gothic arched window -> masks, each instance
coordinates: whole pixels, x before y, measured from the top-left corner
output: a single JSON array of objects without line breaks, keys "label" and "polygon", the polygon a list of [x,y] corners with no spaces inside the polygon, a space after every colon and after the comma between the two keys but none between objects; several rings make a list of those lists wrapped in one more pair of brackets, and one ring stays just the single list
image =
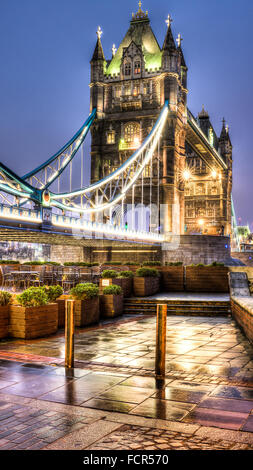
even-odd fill
[{"label": "gothic arched window", "polygon": [[126,63],[124,67],[124,75],[127,76],[131,76],[131,72],[132,66],[131,68],[131,63]]},{"label": "gothic arched window", "polygon": [[137,143],[137,140],[140,140],[140,125],[137,123],[129,123],[125,125],[124,130],[124,139],[126,143],[131,144],[135,142]]},{"label": "gothic arched window", "polygon": [[140,60],[137,60],[134,64],[134,74],[140,74],[141,72],[141,64]]}]

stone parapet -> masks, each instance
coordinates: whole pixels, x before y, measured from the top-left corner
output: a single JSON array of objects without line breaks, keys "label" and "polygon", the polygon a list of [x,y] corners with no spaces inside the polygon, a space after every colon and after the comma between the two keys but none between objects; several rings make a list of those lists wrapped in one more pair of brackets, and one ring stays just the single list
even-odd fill
[{"label": "stone parapet", "polygon": [[239,297],[231,296],[231,305],[232,315],[243,330],[246,336],[252,344],[253,342],[253,297]]}]

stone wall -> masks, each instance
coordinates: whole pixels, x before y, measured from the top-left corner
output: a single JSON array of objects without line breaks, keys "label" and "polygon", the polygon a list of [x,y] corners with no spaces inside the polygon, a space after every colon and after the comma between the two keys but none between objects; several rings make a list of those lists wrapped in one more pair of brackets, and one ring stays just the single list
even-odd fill
[{"label": "stone wall", "polygon": [[252,344],[253,342],[253,297],[231,297],[231,304],[232,314],[235,319],[239,325],[243,330],[246,336]]},{"label": "stone wall", "polygon": [[253,293],[253,265],[252,267],[246,266],[231,266],[230,268],[229,266],[229,271],[232,272],[243,272],[247,274],[248,279],[249,283],[249,288],[252,295]]},{"label": "stone wall", "polygon": [[50,260],[56,262],[62,263],[67,262],[80,262],[84,261],[84,258],[83,247],[67,245],[51,245],[51,255]]},{"label": "stone wall", "polygon": [[174,262],[181,261],[184,265],[199,264],[199,263],[206,264],[212,264],[214,261],[226,263],[230,260],[230,237],[197,235],[182,235],[180,236],[174,236],[162,247],[162,259],[163,263],[168,262]]},{"label": "stone wall", "polygon": [[249,253],[243,252],[232,252],[231,254],[232,258],[238,259],[239,260],[247,266],[249,266],[253,267],[253,251],[252,253],[248,252]]}]

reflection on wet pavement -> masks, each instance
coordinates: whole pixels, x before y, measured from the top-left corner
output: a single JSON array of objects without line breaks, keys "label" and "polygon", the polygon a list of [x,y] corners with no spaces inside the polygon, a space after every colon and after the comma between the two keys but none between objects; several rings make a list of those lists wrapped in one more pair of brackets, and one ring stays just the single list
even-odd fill
[{"label": "reflection on wet pavement", "polygon": [[[0,346],[0,399],[4,394],[39,399],[45,401],[118,412],[145,417],[179,421],[236,430],[246,430],[253,433],[253,349],[231,319],[225,318],[168,317],[167,328],[166,373],[165,380],[156,380],[154,376],[155,352],[155,317],[150,317],[87,330],[79,330],[75,337],[75,358],[77,367],[73,370],[66,370],[60,365],[55,366],[35,364],[32,358],[36,356],[59,359],[64,357],[64,337],[60,335],[44,340],[28,341],[1,341]],[[26,358],[22,363],[11,361],[11,354],[19,354]]]}]

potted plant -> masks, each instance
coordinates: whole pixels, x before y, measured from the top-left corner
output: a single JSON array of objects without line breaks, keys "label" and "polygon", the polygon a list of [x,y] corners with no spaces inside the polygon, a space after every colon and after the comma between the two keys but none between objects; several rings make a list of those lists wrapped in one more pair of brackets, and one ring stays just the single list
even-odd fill
[{"label": "potted plant", "polygon": [[148,268],[142,267],[144,268],[139,268],[136,272],[134,279],[134,294],[141,297],[144,296],[150,296],[159,292],[159,272],[154,268]]},{"label": "potted plant", "polygon": [[126,297],[130,297],[132,293],[134,272],[126,270],[124,271],[118,272],[114,270],[104,270],[101,276],[100,283],[99,288],[100,286],[100,294],[102,294],[103,290],[103,288],[112,285],[118,285],[122,288],[123,296]]},{"label": "potted plant", "polygon": [[110,269],[107,269],[102,272],[101,277],[99,281],[99,286],[100,292],[102,295],[103,288],[106,287],[107,287],[113,283],[112,280],[116,279],[118,276],[118,272],[114,270]]},{"label": "potted plant", "polygon": [[206,292],[227,293],[229,292],[228,277],[228,273],[229,269],[222,263],[215,262],[210,265],[199,264],[186,267],[186,290],[189,292]]},{"label": "potted plant", "polygon": [[99,288],[95,284],[91,283],[86,283],[80,284],[71,289],[70,293],[71,297],[75,300],[74,306],[75,322],[75,326],[82,327],[97,323],[99,322],[100,313],[99,308]]},{"label": "potted plant", "polygon": [[9,292],[5,291],[0,291],[0,339],[4,338],[8,336],[8,332],[9,314],[9,306],[11,302],[12,296]]},{"label": "potted plant", "polygon": [[45,292],[46,293],[50,303],[54,303],[56,302],[58,306],[58,327],[61,328],[65,326],[65,298],[61,298],[62,295],[63,297],[63,288],[59,285],[55,285],[57,286],[50,285],[52,286],[43,286],[43,288]]},{"label": "potted plant", "polygon": [[180,292],[184,291],[184,267],[182,262],[172,262],[170,263],[166,263],[166,264],[162,269],[162,287],[163,291],[168,292]]},{"label": "potted plant", "polygon": [[101,296],[101,310],[103,317],[108,318],[113,318],[122,314],[123,312],[123,296],[121,287],[117,285],[111,285],[107,287],[104,287],[103,292]]},{"label": "potted plant", "polygon": [[131,297],[133,289],[133,281],[134,273],[131,271],[121,271],[118,276],[117,278],[112,279],[112,284],[114,284],[119,285],[122,289],[123,296],[127,298],[130,297]]},{"label": "potted plant", "polygon": [[142,267],[154,267],[159,271],[163,270],[162,269],[162,263],[159,261],[145,261],[142,263]]},{"label": "potted plant", "polygon": [[16,296],[17,304],[10,305],[9,314],[9,334],[13,337],[25,339],[30,339],[47,336],[56,332],[58,328],[58,307],[56,303],[50,303],[49,299],[45,291],[42,287],[31,287],[23,292],[22,294]]}]

